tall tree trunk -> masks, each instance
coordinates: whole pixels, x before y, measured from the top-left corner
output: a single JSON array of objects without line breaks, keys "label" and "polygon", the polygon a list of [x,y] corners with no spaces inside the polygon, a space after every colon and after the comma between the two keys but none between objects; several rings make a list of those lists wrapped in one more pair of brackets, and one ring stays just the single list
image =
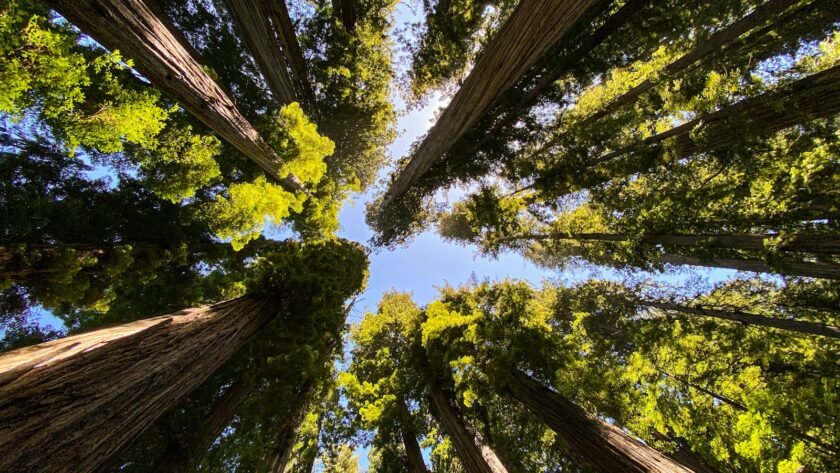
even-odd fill
[{"label": "tall tree trunk", "polygon": [[254,58],[274,97],[282,106],[296,101],[295,88],[288,70],[281,44],[275,34],[264,0],[224,0],[225,5],[232,18],[237,31]]},{"label": "tall tree trunk", "polygon": [[483,113],[487,110],[524,74],[586,14],[600,0],[522,0],[486,48],[463,84],[427,135],[408,164],[391,185],[386,194],[383,208],[388,207],[391,201],[400,197],[461,137],[477,122]]},{"label": "tall tree trunk", "polygon": [[292,451],[298,437],[302,423],[305,419],[307,413],[313,396],[315,392],[316,386],[313,380],[307,380],[301,388],[281,426],[278,428],[278,434],[275,438],[273,447],[266,460],[266,471],[269,473],[283,473],[290,460]]},{"label": "tall tree trunk", "polygon": [[557,433],[568,447],[571,455],[579,461],[606,473],[640,472],[690,472],[694,470],[681,465],[654,449],[633,438],[618,428],[603,421],[521,371],[513,370],[506,385],[508,394],[521,403],[536,417]]},{"label": "tall tree trunk", "polygon": [[357,5],[356,0],[332,0],[333,12],[334,15],[341,20],[344,27],[350,34],[355,34],[357,19]]},{"label": "tall tree trunk", "polygon": [[[722,52],[725,48],[751,29],[761,26],[794,5],[798,4],[801,0],[771,0],[755,8],[753,12],[737,21],[727,27],[716,32],[701,41],[691,50],[664,68],[665,76],[671,76],[677,74],[711,55]],[[620,96],[611,101],[606,107],[583,120],[580,124],[582,126],[610,114],[619,108],[632,102],[655,85],[654,81],[646,79]]]},{"label": "tall tree trunk", "polygon": [[430,399],[436,417],[452,441],[458,455],[467,473],[506,473],[508,472],[492,450],[487,446],[474,434],[468,431],[459,413],[450,400],[437,383],[433,381],[427,384]]},{"label": "tall tree trunk", "polygon": [[307,66],[290,17],[285,0],[261,0],[264,4],[264,8],[269,14],[283,48],[287,61],[291,68],[293,78],[298,84],[300,92],[299,96],[313,116],[317,116],[317,105],[314,90],[307,74]]},{"label": "tall tree trunk", "polygon": [[124,447],[136,438],[164,412],[201,383],[244,345],[262,327],[276,315],[282,304],[278,297],[246,296],[234,300],[99,330],[13,351],[0,356],[0,451],[6,452],[0,458],[0,471],[94,471],[106,464]]},{"label": "tall tree trunk", "polygon": [[243,115],[238,111],[234,102],[219,85],[205,71],[182,36],[148,0],[46,0],[48,5],[107,48],[120,51],[135,62],[136,68],[158,88],[169,95],[194,116],[291,191],[306,191],[297,176],[280,176],[281,160]]},{"label": "tall tree trunk", "polygon": [[[679,442],[675,442],[677,446],[676,450],[667,454],[671,459],[690,470],[699,473],[719,473],[719,471],[711,466],[704,460],[688,448]],[[653,437],[661,441],[675,441],[659,431],[654,430],[652,433]]]},{"label": "tall tree trunk", "polygon": [[614,179],[648,171],[661,163],[666,153],[665,141],[674,156],[686,158],[698,153],[719,150],[737,143],[747,137],[762,137],[811,120],[829,117],[840,113],[840,65],[829,69],[798,80],[692,120],[662,133],[647,138],[636,144],[589,159],[586,163],[585,174],[575,182],[559,179],[566,171],[548,170],[536,178],[535,186],[550,192],[551,198],[558,198],[571,192],[605,183]]},{"label": "tall tree trunk", "polygon": [[644,300],[639,300],[638,305],[646,307],[651,307],[667,311],[733,321],[749,325],[776,328],[784,330],[812,335],[817,335],[834,338],[840,338],[840,327],[828,325],[821,323],[799,320],[763,316],[739,311],[709,309],[700,307],[692,307],[673,303]]},{"label": "tall tree trunk", "polygon": [[239,407],[252,391],[249,384],[240,379],[227,388],[222,396],[215,401],[205,419],[196,431],[185,432],[187,438],[179,439],[171,439],[160,458],[154,464],[153,471],[183,473],[190,471],[207,453],[215,441],[232,421]]},{"label": "tall tree trunk", "polygon": [[408,414],[407,409],[403,408],[403,412],[399,419],[400,427],[400,432],[407,457],[408,473],[428,473],[417,438],[415,431],[408,418]]},{"label": "tall tree trunk", "polygon": [[792,276],[799,276],[828,279],[840,279],[840,265],[821,262],[805,262],[786,259],[780,259],[772,266],[759,259],[723,258],[714,258],[706,259],[698,257],[669,254],[664,254],[656,258],[658,262],[669,264],[718,268],[760,273],[773,273]]}]

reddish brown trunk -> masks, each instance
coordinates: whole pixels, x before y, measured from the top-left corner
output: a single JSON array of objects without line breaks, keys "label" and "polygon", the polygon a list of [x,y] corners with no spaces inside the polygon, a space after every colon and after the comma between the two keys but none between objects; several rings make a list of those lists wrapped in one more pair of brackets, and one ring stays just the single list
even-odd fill
[{"label": "reddish brown trunk", "polygon": [[459,90],[425,138],[408,164],[388,189],[383,206],[388,207],[391,201],[403,195],[459,138],[463,136],[492,105],[555,44],[596,4],[598,0],[522,0],[488,45]]},{"label": "reddish brown trunk", "polygon": [[285,0],[262,0],[265,11],[267,11],[276,30],[278,38],[282,45],[287,61],[291,68],[292,74],[300,90],[300,96],[307,107],[313,114],[317,114],[317,106],[314,91],[307,73],[307,66],[290,17]]},{"label": "reddish brown trunk", "polygon": [[206,419],[195,432],[186,432],[187,438],[180,441],[172,438],[160,458],[155,463],[153,471],[180,473],[190,471],[207,453],[215,441],[232,421],[239,407],[251,392],[250,386],[245,382],[237,381],[226,389],[223,395],[213,404]]},{"label": "reddish brown trunk", "polygon": [[282,106],[296,101],[296,96],[293,83],[285,62],[284,56],[270,20],[268,11],[263,0],[223,0],[242,39],[254,58],[274,97]]},{"label": "reddish brown trunk", "polygon": [[509,395],[523,404],[536,417],[557,433],[568,447],[572,456],[579,461],[606,473],[640,472],[654,472],[669,473],[694,471],[687,467],[680,465],[663,454],[633,438],[618,428],[605,422],[582,409],[556,392],[522,372],[517,370],[512,373],[507,386]]},{"label": "reddish brown trunk", "polygon": [[315,384],[311,381],[307,381],[301,389],[282,424],[278,430],[278,434],[275,438],[272,450],[266,460],[266,471],[269,473],[283,473],[290,459],[293,448],[297,440],[301,425],[305,419],[310,403],[312,397],[315,391]]},{"label": "reddish brown trunk", "polygon": [[0,451],[6,452],[0,459],[0,471],[94,471],[106,464],[124,447],[137,437],[164,412],[201,383],[238,350],[277,313],[281,304],[277,298],[246,296],[230,301],[99,330],[13,351],[0,357]]},{"label": "reddish brown trunk", "polygon": [[407,464],[409,473],[428,473],[415,432],[409,421],[405,418],[408,414],[404,411],[403,416],[399,419],[400,425],[400,431],[407,458]]},{"label": "reddish brown trunk", "polygon": [[[699,473],[719,473],[719,471],[706,463],[705,461],[688,448],[676,441],[677,447],[675,450],[667,455],[676,462],[692,471]],[[659,431],[654,431],[652,436],[661,441],[674,441]]]},{"label": "reddish brown trunk", "polygon": [[291,191],[306,191],[294,175],[280,176],[280,158],[263,140],[255,129],[237,109],[233,101],[219,85],[204,70],[179,32],[170,26],[168,20],[157,13],[148,0],[47,0],[47,4],[107,48],[119,51],[135,62],[136,68],[158,88],[179,102],[183,107]]},{"label": "reddish brown trunk", "polygon": [[686,314],[734,321],[749,325],[768,327],[812,335],[817,335],[840,339],[840,327],[832,326],[821,323],[791,319],[785,319],[752,314],[739,311],[719,310],[696,307],[691,307],[672,303],[641,300],[638,305],[649,307],[653,307],[658,309]]},{"label": "reddish brown trunk", "polygon": [[429,395],[436,417],[450,438],[467,473],[508,473],[502,463],[488,446],[484,445],[476,435],[468,431],[464,422],[457,410],[452,404],[449,398],[436,383],[432,382],[428,385]]}]

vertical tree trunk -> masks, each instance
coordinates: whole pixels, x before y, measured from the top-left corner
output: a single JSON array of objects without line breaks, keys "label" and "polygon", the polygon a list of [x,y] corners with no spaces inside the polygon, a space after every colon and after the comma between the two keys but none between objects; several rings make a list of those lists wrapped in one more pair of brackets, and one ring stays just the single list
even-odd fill
[{"label": "vertical tree trunk", "polygon": [[233,419],[239,407],[251,392],[250,386],[246,382],[238,380],[226,389],[223,395],[214,403],[205,419],[196,431],[186,432],[187,438],[183,439],[171,439],[160,458],[155,463],[153,471],[177,473],[184,473],[190,471],[207,453],[214,442]]},{"label": "vertical tree trunk", "polygon": [[180,33],[170,26],[168,20],[158,14],[148,0],[46,0],[48,5],[107,48],[119,51],[135,62],[135,67],[158,88],[169,95],[188,111],[291,191],[306,191],[301,183],[294,175],[280,176],[280,159],[243,115],[238,111],[234,102],[216,82],[204,70]]},{"label": "vertical tree trunk", "polygon": [[290,17],[285,0],[263,0],[264,8],[269,14],[283,48],[284,53],[291,68],[292,75],[299,86],[300,91],[299,95],[313,116],[317,115],[317,105],[314,90],[307,74],[307,66]]},{"label": "vertical tree trunk", "polygon": [[522,372],[517,370],[512,372],[507,385],[508,394],[520,402],[538,418],[559,435],[570,450],[570,454],[579,461],[606,473],[640,472],[692,472],[689,468],[680,465],[663,454],[633,438],[620,429],[605,422],[582,409],[556,392]]},{"label": "vertical tree trunk", "polygon": [[61,471],[90,472],[107,464],[120,450],[137,437],[164,412],[201,383],[239,349],[279,311],[282,302],[276,297],[245,296],[235,300],[86,333],[10,352],[0,357],[0,452],[0,471]]},{"label": "vertical tree trunk", "polygon": [[417,438],[416,434],[408,418],[408,411],[403,407],[404,411],[399,419],[400,425],[400,431],[406,454],[409,473],[428,473]]},{"label": "vertical tree trunk", "polygon": [[452,441],[458,455],[467,473],[508,473],[502,463],[488,446],[484,445],[476,435],[468,431],[463,420],[457,410],[452,404],[449,398],[435,382],[430,382],[427,387],[434,412],[438,420]]},{"label": "vertical tree trunk", "polygon": [[342,23],[347,31],[352,34],[355,34],[357,18],[357,9],[356,0],[332,0],[333,14],[342,21]]},{"label": "vertical tree trunk", "polygon": [[289,462],[293,448],[297,440],[301,425],[305,419],[306,415],[308,411],[311,399],[315,391],[315,383],[311,380],[307,380],[302,387],[282,424],[278,430],[278,434],[275,440],[274,446],[266,459],[266,471],[269,473],[284,473],[286,467]]},{"label": "vertical tree trunk", "polygon": [[425,138],[408,164],[388,189],[383,206],[388,207],[391,201],[400,197],[462,136],[477,122],[483,113],[487,110],[532,66],[578,22],[599,0],[522,0],[499,31],[492,39],[459,90]]},{"label": "vertical tree trunk", "polygon": [[821,323],[799,320],[763,316],[739,311],[710,309],[699,307],[692,307],[673,303],[647,300],[639,300],[638,305],[646,307],[651,307],[663,310],[698,316],[734,321],[749,325],[754,325],[774,328],[812,335],[817,335],[834,338],[840,338],[840,327],[832,326]]},{"label": "vertical tree trunk", "polygon": [[275,35],[264,0],[223,0],[234,22],[236,29],[254,58],[274,97],[282,106],[297,101],[293,83],[285,62],[284,54],[280,47],[281,43]]}]

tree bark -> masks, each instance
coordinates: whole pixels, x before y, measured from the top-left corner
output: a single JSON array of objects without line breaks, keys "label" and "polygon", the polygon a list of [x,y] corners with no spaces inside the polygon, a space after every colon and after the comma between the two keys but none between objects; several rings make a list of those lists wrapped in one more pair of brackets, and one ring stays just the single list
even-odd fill
[{"label": "tree bark", "polygon": [[474,125],[484,112],[488,109],[524,74],[585,15],[598,0],[522,0],[488,45],[459,90],[425,138],[404,170],[399,174],[386,193],[383,207],[388,207],[391,201],[400,197],[461,137]]},{"label": "tree bark", "polygon": [[408,419],[408,412],[403,408],[404,411],[399,419],[400,427],[400,431],[407,458],[408,473],[428,473],[417,438],[416,434]]},{"label": "tree bark", "polygon": [[352,34],[355,34],[357,19],[357,7],[356,0],[332,0],[333,14],[342,21],[342,23],[347,31]]},{"label": "tree bark", "polygon": [[763,316],[739,311],[721,310],[687,306],[673,303],[644,300],[639,300],[638,305],[645,307],[650,307],[673,312],[677,312],[685,314],[733,321],[742,323],[746,325],[754,325],[813,335],[818,335],[833,338],[840,338],[840,327],[828,325],[821,323],[799,320]]},{"label": "tree bark", "polygon": [[680,443],[675,441],[659,431],[654,430],[652,433],[653,437],[661,441],[672,441],[677,444],[677,448],[672,452],[667,454],[671,459],[688,469],[697,473],[719,473],[719,471],[711,466],[704,460],[688,448]]},{"label": "tree bark", "polygon": [[[742,35],[752,29],[761,26],[789,8],[797,4],[800,0],[771,0],[755,8],[753,12],[725,28],[714,33],[702,41],[690,51],[664,68],[665,75],[675,75],[707,57],[720,52],[730,44],[734,42]],[[606,107],[581,121],[580,125],[583,126],[610,114],[619,108],[632,102],[655,85],[654,81],[646,79],[620,96],[611,101]]]},{"label": "tree bark", "polygon": [[793,276],[798,276],[827,279],[840,279],[840,265],[830,263],[793,261],[786,259],[779,260],[777,265],[773,266],[759,259],[723,258],[716,258],[704,259],[699,257],[670,254],[664,254],[656,258],[657,261],[666,264],[683,265],[718,268],[760,273],[772,273]]},{"label": "tree bark", "polygon": [[568,447],[571,454],[576,460],[606,473],[639,472],[657,472],[666,473],[695,471],[672,460],[663,454],[633,438],[618,428],[605,422],[582,409],[567,399],[521,371],[516,370],[512,372],[506,387],[509,395],[521,403],[536,417],[557,433]]},{"label": "tree bark", "polygon": [[246,296],[230,301],[99,330],[13,351],[0,356],[0,451],[6,452],[0,459],[0,471],[63,471],[86,472],[94,471],[106,464],[124,447],[136,438],[164,412],[201,383],[244,345],[262,327],[276,315],[282,304],[277,297]]},{"label": "tree bark", "polygon": [[316,388],[315,383],[311,380],[307,380],[302,387],[282,424],[278,430],[278,434],[274,442],[274,446],[266,459],[266,471],[269,473],[284,473],[291,456],[292,451],[298,437],[301,425],[305,419],[311,400]]},{"label": "tree bark", "polygon": [[308,110],[315,116],[317,115],[317,105],[314,90],[307,73],[307,66],[290,17],[285,0],[262,0],[265,9],[268,13],[275,28],[294,79],[297,83],[300,91],[299,95]]},{"label": "tree bark", "polygon": [[480,440],[476,435],[469,432],[456,408],[452,405],[450,399],[433,380],[427,386],[429,395],[436,417],[452,441],[463,466],[467,473],[507,473],[506,469],[493,451]]},{"label": "tree bark", "polygon": [[280,176],[281,160],[243,115],[238,111],[234,102],[219,85],[204,70],[179,32],[169,25],[169,21],[146,0],[46,0],[48,5],[108,49],[119,50],[128,58],[133,60],[138,71],[158,88],[180,103],[185,109],[260,167],[290,191],[306,191],[302,184],[295,175]]},{"label": "tree bark", "polygon": [[285,61],[285,57],[272,25],[265,0],[224,0],[225,5],[232,18],[237,31],[254,58],[274,97],[282,105],[286,105],[296,101],[295,89]]},{"label": "tree bark", "polygon": [[171,439],[160,458],[154,464],[153,471],[177,473],[184,473],[190,471],[207,453],[214,442],[232,421],[239,407],[251,392],[251,388],[246,382],[238,380],[226,389],[224,393],[213,405],[204,421],[195,432],[186,432],[187,438],[181,440]]}]

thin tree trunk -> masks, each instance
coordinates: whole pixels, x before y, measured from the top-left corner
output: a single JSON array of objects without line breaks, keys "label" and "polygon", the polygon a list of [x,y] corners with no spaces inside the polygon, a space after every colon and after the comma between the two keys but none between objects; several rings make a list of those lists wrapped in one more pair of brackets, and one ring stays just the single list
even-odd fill
[{"label": "thin tree trunk", "polygon": [[382,208],[388,207],[391,201],[400,197],[461,137],[477,122],[483,113],[487,110],[524,74],[585,15],[598,0],[522,0],[488,45],[463,84],[427,135],[406,167],[397,177],[388,190]]},{"label": "thin tree trunk", "polygon": [[[665,75],[675,75],[711,55],[722,52],[725,47],[735,41],[742,35],[752,29],[761,26],[786,10],[800,2],[800,0],[771,0],[759,6],[751,13],[727,27],[714,33],[701,41],[691,50],[664,68]],[[611,101],[606,107],[583,120],[579,125],[583,126],[612,113],[619,108],[632,102],[655,85],[654,81],[646,79],[620,96]]]},{"label": "thin tree trunk", "polygon": [[416,434],[408,419],[408,412],[403,407],[404,411],[399,419],[400,427],[400,431],[407,458],[408,473],[428,473],[417,438]]},{"label": "thin tree trunk", "polygon": [[294,85],[290,76],[280,42],[276,36],[264,0],[224,0],[225,5],[232,18],[237,31],[254,58],[274,97],[282,106],[296,101],[296,95]]},{"label": "thin tree trunk", "polygon": [[572,456],[579,461],[606,473],[639,472],[653,472],[670,473],[695,471],[688,467],[680,465],[663,454],[633,438],[618,428],[605,422],[582,409],[567,399],[521,371],[516,370],[511,373],[507,386],[508,394],[520,402],[536,417],[557,433],[568,447]]},{"label": "thin tree trunk", "polygon": [[357,19],[357,7],[356,0],[332,0],[333,12],[335,16],[341,20],[344,27],[350,34],[355,34]]},{"label": "thin tree trunk", "polygon": [[794,261],[786,259],[779,259],[777,264],[772,266],[759,259],[721,258],[714,258],[706,259],[698,257],[668,254],[656,257],[656,261],[667,264],[683,265],[718,268],[760,273],[767,273],[828,279],[840,279],[840,265],[831,263]]},{"label": "thin tree trunk", "polygon": [[430,382],[427,386],[430,398],[436,417],[450,438],[460,459],[463,466],[467,473],[507,473],[507,471],[495,454],[488,446],[484,445],[476,435],[469,432],[456,408],[452,405],[449,398],[435,382]]},{"label": "thin tree trunk", "polygon": [[281,160],[243,115],[238,111],[234,102],[216,82],[204,70],[180,33],[169,25],[169,21],[157,12],[148,0],[46,0],[48,5],[110,50],[119,50],[128,58],[133,60],[138,71],[158,88],[170,96],[194,116],[291,191],[306,191],[301,182],[294,175],[280,176]]},{"label": "thin tree trunk", "polygon": [[[648,171],[661,163],[669,148],[674,157],[686,158],[698,153],[718,150],[735,144],[747,137],[762,137],[811,120],[829,117],[840,112],[840,65],[793,82],[698,118],[664,132],[645,139],[637,144],[616,150],[588,160],[583,178],[574,182],[558,181],[559,173],[548,170],[536,179],[536,187],[549,190],[553,199],[581,189],[596,186],[614,179]],[[666,149],[665,141],[670,141]]]},{"label": "thin tree trunk", "polygon": [[201,383],[238,350],[277,313],[282,304],[277,297],[244,296],[235,300],[99,330],[13,351],[0,356],[0,452],[0,471],[63,471],[86,472],[94,471],[106,464],[124,447],[134,440],[164,412]]},{"label": "thin tree trunk", "polygon": [[187,439],[171,439],[160,458],[155,463],[152,470],[161,472],[182,473],[189,471],[205,456],[214,442],[232,421],[239,407],[252,391],[250,385],[240,379],[226,389],[223,395],[214,403],[205,419],[195,432],[186,432]]},{"label": "thin tree trunk", "polygon": [[818,335],[833,338],[840,338],[840,327],[828,325],[821,323],[799,320],[763,316],[739,311],[721,310],[693,307],[673,303],[644,300],[639,300],[638,305],[646,307],[651,307],[663,310],[691,315],[714,318],[738,322],[748,325],[776,328],[783,330],[813,335]]},{"label": "thin tree trunk", "polygon": [[313,380],[307,380],[296,397],[293,404],[290,408],[289,413],[285,418],[283,423],[278,430],[278,434],[275,438],[272,450],[266,460],[266,471],[269,473],[283,473],[290,461],[293,448],[297,440],[303,420],[304,421],[310,405],[312,396],[314,395],[316,386]]},{"label": "thin tree trunk", "polygon": [[317,105],[314,90],[307,74],[307,66],[290,17],[285,0],[262,0],[265,9],[269,14],[283,48],[283,52],[291,69],[293,77],[298,84],[300,91],[300,96],[308,109],[313,115],[317,115]]},{"label": "thin tree trunk", "polygon": [[655,430],[652,433],[653,437],[661,441],[672,441],[677,444],[677,448],[672,452],[667,454],[671,459],[688,469],[697,473],[719,473],[719,470],[711,466],[691,450],[678,442],[675,441],[659,431]]}]

